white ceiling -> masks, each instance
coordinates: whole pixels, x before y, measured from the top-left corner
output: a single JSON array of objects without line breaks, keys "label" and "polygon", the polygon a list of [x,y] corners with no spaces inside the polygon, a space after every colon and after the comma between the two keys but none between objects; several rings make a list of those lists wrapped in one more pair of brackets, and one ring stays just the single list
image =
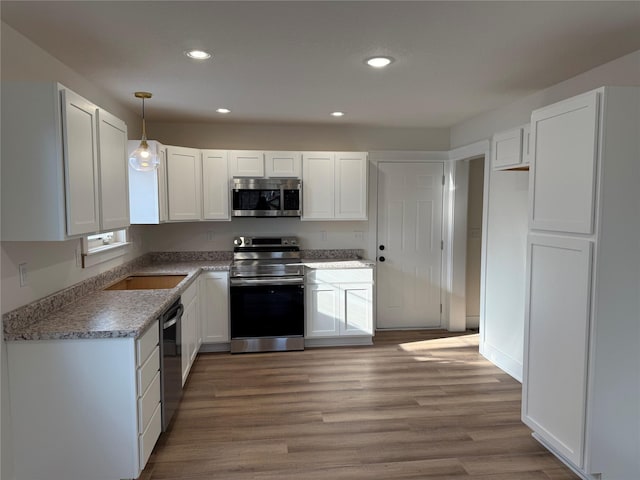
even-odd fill
[{"label": "white ceiling", "polygon": [[[132,96],[135,90],[153,91],[154,98],[146,103],[148,121],[324,123],[398,127],[448,127],[468,118],[503,105],[640,48],[640,2],[578,1],[519,2],[333,1],[318,2],[106,1],[1,1],[2,20],[137,112],[141,103]],[[374,70],[364,64],[365,57],[379,54],[395,56],[396,61],[386,70]],[[184,49],[201,48],[213,52],[213,58],[203,64],[183,56]],[[214,111],[218,107],[229,107],[233,114],[222,117]],[[346,111],[346,116],[336,120],[328,114],[335,110]]]}]

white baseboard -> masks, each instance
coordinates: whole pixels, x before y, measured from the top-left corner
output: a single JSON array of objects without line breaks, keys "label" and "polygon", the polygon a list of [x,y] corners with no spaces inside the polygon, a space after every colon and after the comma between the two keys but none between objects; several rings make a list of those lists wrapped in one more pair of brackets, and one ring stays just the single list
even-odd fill
[{"label": "white baseboard", "polygon": [[522,382],[523,365],[508,355],[489,344],[485,342],[481,342],[480,347],[480,353],[492,363],[518,381]]},{"label": "white baseboard", "polygon": [[198,351],[201,353],[226,352],[230,352],[230,343],[203,343]]},{"label": "white baseboard", "polygon": [[318,338],[305,339],[305,347],[318,347],[341,346],[352,346],[373,345],[372,336],[353,337]]}]

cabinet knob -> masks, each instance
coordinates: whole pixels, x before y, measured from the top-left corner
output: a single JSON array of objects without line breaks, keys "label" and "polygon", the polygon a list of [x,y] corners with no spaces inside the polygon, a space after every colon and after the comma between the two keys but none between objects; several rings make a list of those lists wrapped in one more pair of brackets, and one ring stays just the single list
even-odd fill
[{"label": "cabinet knob", "polygon": [[380,256],[379,259],[380,262],[384,262],[386,260],[384,256]]},{"label": "cabinet knob", "polygon": [[385,246],[383,245],[379,245],[379,250],[383,251],[385,248]]}]

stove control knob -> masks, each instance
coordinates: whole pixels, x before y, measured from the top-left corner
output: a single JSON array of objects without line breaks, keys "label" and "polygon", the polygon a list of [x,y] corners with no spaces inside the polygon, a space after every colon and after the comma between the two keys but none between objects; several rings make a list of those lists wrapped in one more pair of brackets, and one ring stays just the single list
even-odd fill
[{"label": "stove control knob", "polygon": [[235,246],[239,246],[242,245],[242,239],[240,237],[236,237],[233,241],[233,243]]},{"label": "stove control knob", "polygon": [[289,243],[289,241],[285,239],[283,241],[283,245],[288,245]]},{"label": "stove control knob", "polygon": [[297,243],[296,239],[291,239],[290,242],[291,245],[296,245]]}]

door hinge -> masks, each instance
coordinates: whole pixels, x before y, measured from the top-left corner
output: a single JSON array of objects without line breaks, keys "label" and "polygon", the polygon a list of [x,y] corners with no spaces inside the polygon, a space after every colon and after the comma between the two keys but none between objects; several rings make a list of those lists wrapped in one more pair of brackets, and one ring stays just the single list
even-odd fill
[{"label": "door hinge", "polygon": [[445,175],[443,175],[442,178],[442,184],[444,187],[445,183]]},{"label": "door hinge", "polygon": [[444,242],[445,241],[441,240],[441,250],[445,249],[444,248]]},{"label": "door hinge", "polygon": [[444,305],[440,304],[440,312],[442,315],[443,311],[443,306]]}]

